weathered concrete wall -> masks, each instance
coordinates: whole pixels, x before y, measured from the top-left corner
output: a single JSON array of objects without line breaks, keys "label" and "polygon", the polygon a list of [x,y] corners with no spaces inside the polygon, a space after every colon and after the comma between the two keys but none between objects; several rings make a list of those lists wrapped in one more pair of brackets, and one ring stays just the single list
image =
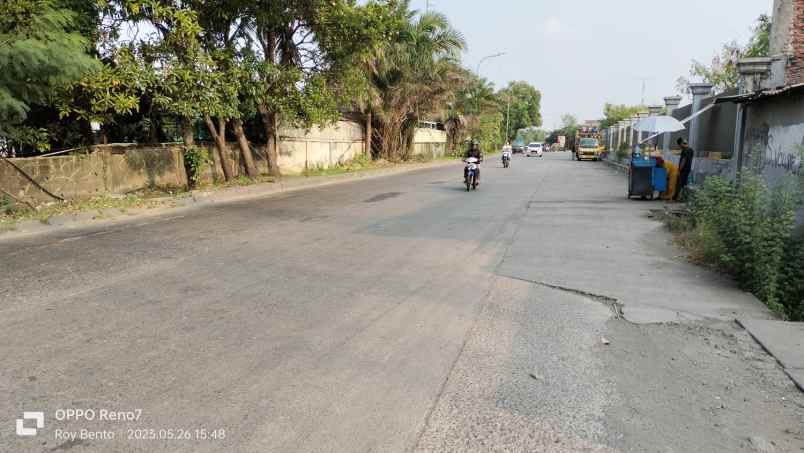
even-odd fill
[{"label": "weathered concrete wall", "polygon": [[[122,194],[147,188],[172,188],[187,187],[182,145],[109,145],[96,147],[93,153],[82,155],[9,159],[12,163],[49,191],[66,199],[84,198],[107,193]],[[286,175],[301,174],[307,169],[326,168],[345,163],[363,154],[365,150],[364,131],[362,124],[348,121],[340,121],[331,126],[307,130],[288,128],[280,129],[279,170]],[[0,188],[19,198],[37,204],[54,200],[7,162],[0,162]],[[414,153],[432,158],[443,156],[446,148],[446,132],[433,129],[418,129],[415,136]],[[245,174],[237,143],[228,143],[228,154],[234,164],[235,176]],[[258,169],[265,175],[268,171],[265,146],[252,147]],[[209,168],[202,177],[202,182],[212,182],[212,169]],[[218,166],[217,173],[222,176],[222,171]],[[212,144],[201,145],[211,149]]]},{"label": "weathered concrete wall", "polygon": [[773,25],[771,29],[769,52],[771,56],[781,54],[792,54],[792,48],[791,29],[795,12],[794,7],[795,0],[774,0],[773,9]]},{"label": "weathered concrete wall", "polygon": [[26,200],[35,204],[54,201],[54,199],[23,175],[19,169],[48,191],[65,199],[85,198],[106,193],[121,194],[151,187],[168,188],[186,187],[186,177],[184,169],[181,148],[176,146],[137,147],[125,146],[99,146],[92,154],[80,155],[9,159],[0,162],[0,188],[18,198]]},{"label": "weathered concrete wall", "polygon": [[743,151],[744,158],[743,167],[753,166],[761,171],[771,185],[788,175],[799,175],[802,171],[802,155],[804,148],[804,94],[786,96],[779,96],[751,104],[748,108],[746,124],[746,136]]},{"label": "weathered concrete wall", "polygon": [[428,158],[437,158],[442,157],[446,154],[447,135],[445,131],[429,128],[420,128],[415,131],[413,143],[413,150],[412,152],[414,156],[422,156]]},{"label": "weathered concrete wall", "polygon": [[363,126],[357,123],[346,121],[340,121],[336,124],[324,128],[314,127],[308,131],[301,129],[284,128],[280,130],[279,163],[281,171],[285,174],[300,174],[307,168],[327,168],[348,162],[364,153],[365,146]]}]

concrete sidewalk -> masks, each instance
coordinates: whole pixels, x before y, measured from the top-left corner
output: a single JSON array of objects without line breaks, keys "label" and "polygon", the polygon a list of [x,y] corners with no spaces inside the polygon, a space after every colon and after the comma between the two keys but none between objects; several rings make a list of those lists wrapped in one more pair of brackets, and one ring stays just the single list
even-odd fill
[{"label": "concrete sidewalk", "polygon": [[[804,391],[804,323],[792,323],[775,320],[773,315],[753,296],[735,289],[729,290],[730,282],[718,275],[713,275],[706,269],[675,265],[665,265],[660,267],[665,276],[662,280],[676,282],[674,290],[669,288],[667,293],[677,295],[676,303],[663,307],[671,310],[677,307],[687,306],[691,307],[675,314],[680,317],[684,316],[706,314],[701,308],[710,305],[719,304],[718,295],[725,296],[730,292],[745,302],[740,304],[744,307],[756,306],[757,310],[750,314],[742,310],[738,312],[720,311],[719,315],[734,318],[768,353],[774,357],[800,390]],[[691,270],[695,273],[695,280],[703,279],[719,289],[696,303],[701,305],[695,308],[685,303],[684,291],[689,289],[687,283],[677,284],[686,280],[681,274],[691,275]],[[636,321],[644,320],[643,314],[653,319],[657,312],[652,308],[632,307],[625,308],[627,317]],[[619,171],[628,171],[624,165],[610,161],[604,163]],[[640,277],[649,277],[648,266],[639,266]],[[674,268],[679,272],[675,278],[668,278],[666,272]],[[651,202],[632,202],[633,206],[651,206]],[[656,238],[666,236],[666,233],[657,233]],[[661,278],[660,274],[654,274],[653,279]],[[653,241],[655,247],[661,241]],[[662,205],[653,203],[657,207]],[[668,313],[671,319],[673,314]],[[648,227],[646,222],[644,228]],[[691,283],[692,279],[686,281]]]},{"label": "concrete sidewalk", "polygon": [[771,320],[739,319],[738,321],[764,349],[774,357],[784,369],[786,373],[795,383],[800,390],[804,391],[804,323],[795,323]]}]

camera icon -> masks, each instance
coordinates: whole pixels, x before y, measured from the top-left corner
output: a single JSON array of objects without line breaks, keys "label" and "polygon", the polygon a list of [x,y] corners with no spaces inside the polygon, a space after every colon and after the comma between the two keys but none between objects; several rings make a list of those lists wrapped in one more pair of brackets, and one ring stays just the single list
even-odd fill
[{"label": "camera icon", "polygon": [[[37,429],[42,429],[44,426],[44,412],[24,412],[22,419],[16,419],[16,434],[19,436],[35,436],[37,433]],[[25,427],[25,420],[35,420],[35,427],[31,428]]]}]

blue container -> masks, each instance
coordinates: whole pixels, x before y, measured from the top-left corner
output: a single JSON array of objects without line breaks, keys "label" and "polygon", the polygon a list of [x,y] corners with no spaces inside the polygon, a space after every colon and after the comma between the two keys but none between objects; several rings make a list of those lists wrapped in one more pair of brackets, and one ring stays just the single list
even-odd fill
[{"label": "blue container", "polygon": [[628,197],[637,196],[653,199],[655,193],[654,182],[654,172],[656,169],[656,160],[653,158],[645,158],[639,154],[632,157],[628,181]]},{"label": "blue container", "polygon": [[653,187],[655,191],[660,192],[667,192],[667,170],[663,167],[654,167],[653,174]]}]

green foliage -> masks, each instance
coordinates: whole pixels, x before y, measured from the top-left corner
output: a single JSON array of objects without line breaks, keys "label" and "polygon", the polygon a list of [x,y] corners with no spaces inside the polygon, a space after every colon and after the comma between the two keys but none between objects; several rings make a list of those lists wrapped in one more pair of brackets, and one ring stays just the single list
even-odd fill
[{"label": "green foliage", "polygon": [[749,42],[744,51],[744,57],[757,57],[768,56],[770,51],[770,35],[772,23],[772,18],[766,14],[762,14],[757,20],[753,30],[753,34]]},{"label": "green foliage", "polygon": [[621,104],[619,105],[609,103],[605,103],[604,108],[604,113],[605,117],[601,123],[601,129],[605,129],[623,120],[629,119],[637,113],[647,109],[643,106],[629,106]]},{"label": "green foliage", "polygon": [[42,141],[35,129],[21,127],[32,106],[49,105],[54,91],[81,78],[85,73],[98,67],[98,62],[89,53],[89,41],[78,32],[73,31],[76,27],[76,14],[70,10],[57,8],[51,0],[6,0],[0,3],[0,92],[0,134],[21,143],[37,145]]},{"label": "green foliage", "polygon": [[622,143],[616,151],[615,155],[617,160],[621,162],[627,159],[631,153],[631,150],[627,143]]},{"label": "green foliage", "polygon": [[184,160],[188,173],[188,177],[192,186],[196,186],[199,182],[204,171],[211,162],[208,150],[206,148],[198,146],[186,146],[184,149]]},{"label": "green foliage", "polygon": [[531,128],[521,129],[517,131],[515,140],[520,143],[526,144],[536,142],[543,142],[546,140],[548,133],[543,129],[532,127]]},{"label": "green foliage", "polygon": [[484,152],[492,152],[500,150],[505,142],[504,132],[499,126],[501,121],[504,121],[504,116],[502,112],[495,112],[482,115],[479,119],[478,127],[473,135],[473,139],[478,139]]},{"label": "green foliage", "polygon": [[372,109],[374,116],[377,136],[382,145],[381,156],[392,161],[408,158],[415,128],[422,116],[438,113],[455,95],[455,89],[461,85],[458,81],[463,73],[457,63],[465,42],[462,35],[452,27],[444,15],[431,12],[416,16],[414,11],[409,10],[407,1],[388,3],[397,6],[400,14],[406,18],[406,23],[400,32],[396,41],[391,43],[383,52],[368,63],[372,91],[376,93],[377,99]]},{"label": "green foliage", "polygon": [[[736,41],[725,43],[718,53],[714,55],[709,65],[693,60],[689,73],[693,77],[712,84],[717,92],[736,88],[740,78],[737,63],[741,58],[752,57],[768,56],[770,44],[770,36],[771,18],[763,14],[757,19],[752,36],[747,45],[742,46]],[[689,85],[689,80],[683,77],[678,80],[677,84],[679,91],[686,92]]]},{"label": "green foliage", "polygon": [[0,194],[0,215],[4,215],[13,213],[17,207],[15,202],[12,198],[5,194]]},{"label": "green foliage", "polygon": [[801,314],[800,291],[804,284],[800,270],[802,248],[801,238],[794,235],[796,209],[801,206],[801,194],[794,180],[786,181],[770,190],[762,177],[752,174],[742,174],[739,186],[721,177],[708,177],[695,196],[691,205],[695,228],[697,251],[703,261],[712,263],[735,277],[741,287],[755,294],[773,310],[792,318],[799,318]]},{"label": "green foliage", "polygon": [[[510,82],[506,88],[497,93],[499,108],[503,113],[507,113],[508,103],[510,100],[510,115],[509,136],[505,138],[510,141],[517,135],[518,130],[532,128],[537,128],[542,125],[541,108],[541,92],[526,82],[522,81]],[[505,122],[501,126],[505,132]]]},{"label": "green foliage", "polygon": [[138,110],[141,96],[155,84],[155,75],[151,68],[147,66],[128,49],[121,49],[116,56],[113,63],[106,63],[97,70],[90,72],[84,77],[71,83],[65,84],[57,101],[62,118],[74,115],[78,118],[88,121],[96,121],[103,124],[112,122],[115,115],[128,115]]}]

